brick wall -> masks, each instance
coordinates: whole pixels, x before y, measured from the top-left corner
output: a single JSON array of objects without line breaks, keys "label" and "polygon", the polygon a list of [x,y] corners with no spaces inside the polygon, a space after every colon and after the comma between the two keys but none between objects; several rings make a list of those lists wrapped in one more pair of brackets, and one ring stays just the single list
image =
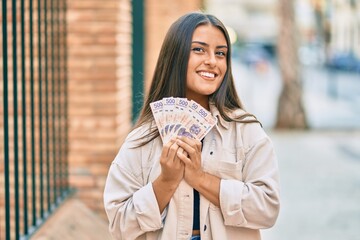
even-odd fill
[{"label": "brick wall", "polygon": [[129,0],[109,0],[105,1],[91,0],[70,0],[68,4],[68,40],[69,98],[69,157],[70,185],[78,189],[78,195],[89,207],[104,215],[102,193],[108,168],[118,149],[121,141],[130,128],[130,110],[131,104],[130,99],[131,87],[130,83],[131,75],[131,6]]}]

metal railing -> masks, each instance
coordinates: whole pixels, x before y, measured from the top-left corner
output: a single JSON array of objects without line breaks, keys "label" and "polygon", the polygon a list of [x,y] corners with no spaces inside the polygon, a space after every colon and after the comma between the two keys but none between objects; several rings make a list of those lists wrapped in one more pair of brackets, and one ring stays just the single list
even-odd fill
[{"label": "metal railing", "polygon": [[0,102],[2,98],[0,110],[2,121],[0,119],[0,136],[4,139],[0,143],[0,239],[28,239],[34,232],[70,193],[68,182],[67,145],[68,141],[67,132],[67,91],[66,0],[2,0],[2,13],[1,20],[2,34],[1,73]]}]

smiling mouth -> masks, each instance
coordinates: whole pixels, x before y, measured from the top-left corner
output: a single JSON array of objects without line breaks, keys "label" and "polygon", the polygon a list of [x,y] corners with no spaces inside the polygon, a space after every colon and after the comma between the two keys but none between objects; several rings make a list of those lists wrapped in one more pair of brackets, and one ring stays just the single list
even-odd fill
[{"label": "smiling mouth", "polygon": [[201,71],[203,72],[198,72],[199,75],[206,78],[214,78],[218,75],[217,74],[209,72],[205,72]]}]

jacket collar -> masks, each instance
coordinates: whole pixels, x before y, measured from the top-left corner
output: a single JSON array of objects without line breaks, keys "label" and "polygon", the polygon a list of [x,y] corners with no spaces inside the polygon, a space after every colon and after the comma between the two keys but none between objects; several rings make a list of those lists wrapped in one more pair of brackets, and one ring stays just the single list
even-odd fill
[{"label": "jacket collar", "polygon": [[216,117],[218,121],[222,126],[223,127],[227,129],[229,128],[230,124],[230,122],[225,121],[220,114],[219,110],[218,109],[215,105],[214,103],[210,103],[209,105],[211,114],[215,117]]}]

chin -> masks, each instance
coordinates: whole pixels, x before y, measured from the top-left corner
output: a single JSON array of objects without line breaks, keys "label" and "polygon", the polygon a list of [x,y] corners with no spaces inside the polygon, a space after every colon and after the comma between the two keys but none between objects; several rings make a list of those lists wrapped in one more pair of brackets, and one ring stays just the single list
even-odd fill
[{"label": "chin", "polygon": [[217,90],[213,91],[208,91],[200,92],[200,94],[207,96],[211,95]]}]

